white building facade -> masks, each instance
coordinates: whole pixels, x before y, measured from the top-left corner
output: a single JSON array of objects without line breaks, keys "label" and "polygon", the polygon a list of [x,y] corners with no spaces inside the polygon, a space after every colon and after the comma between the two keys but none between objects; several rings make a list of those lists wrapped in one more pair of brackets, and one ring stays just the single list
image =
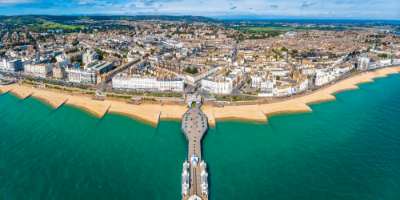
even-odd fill
[{"label": "white building facade", "polygon": [[244,76],[244,72],[240,69],[236,69],[227,76],[225,77],[224,78],[222,73],[219,77],[212,78],[210,77],[207,78],[202,80],[201,84],[201,88],[210,92],[211,93],[224,94],[228,94],[232,92],[233,90],[237,85],[237,84],[241,82]]},{"label": "white building facade", "polygon": [[21,60],[20,59],[14,60],[8,61],[10,60],[4,59],[0,61],[0,71],[9,72],[14,72],[22,70],[24,70],[24,66]]},{"label": "white building facade", "polygon": [[61,55],[56,56],[56,59],[57,61],[60,65],[60,67],[64,67],[69,64],[70,64],[70,60],[71,59],[67,58],[67,56],[63,54]]},{"label": "white building facade", "polygon": [[66,71],[68,79],[69,82],[78,83],[80,83],[82,81],[81,77],[82,71],[83,70],[79,68],[75,68],[71,67],[72,68],[67,68]]},{"label": "white building facade", "polygon": [[315,77],[315,84],[316,86],[320,86],[325,84],[331,81],[335,78],[335,74],[334,71],[327,71],[317,70],[317,73]]},{"label": "white building facade", "polygon": [[186,77],[189,82],[194,84],[195,83],[200,80],[212,74],[213,74],[222,69],[226,67],[216,67],[214,68],[196,76],[188,75]]},{"label": "white building facade", "polygon": [[369,70],[370,60],[370,58],[368,57],[359,57],[358,64],[358,69],[361,70]]},{"label": "white building facade", "polygon": [[54,66],[53,64],[29,64],[25,65],[25,73],[27,73],[36,76],[43,77],[47,77],[51,73]]},{"label": "white building facade", "polygon": [[155,77],[146,76],[134,75],[129,76],[124,74],[119,74],[121,75],[116,75],[112,80],[113,87],[117,89],[136,89],[153,90],[157,90],[161,91],[170,90],[178,92],[180,92],[184,90],[184,81],[185,80],[181,79],[159,80]]}]

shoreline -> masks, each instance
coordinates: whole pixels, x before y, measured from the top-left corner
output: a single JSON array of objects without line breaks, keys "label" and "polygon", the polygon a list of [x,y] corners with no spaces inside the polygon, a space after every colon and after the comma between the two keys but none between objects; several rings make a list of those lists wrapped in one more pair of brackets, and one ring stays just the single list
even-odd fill
[{"label": "shoreline", "polygon": [[[337,100],[333,95],[343,91],[355,89],[359,89],[358,85],[363,83],[374,82],[373,78],[379,78],[388,77],[387,74],[399,74],[400,67],[392,67],[388,68],[384,68],[350,77],[334,84],[330,85],[308,94],[291,99],[267,104],[255,105],[228,106],[222,107],[202,106],[201,108],[208,118],[208,122],[210,126],[216,126],[216,121],[227,121],[231,120],[263,122],[269,122],[268,117],[278,114],[312,112],[312,109],[307,105],[328,101]],[[112,113],[124,115],[140,121],[143,121],[157,127],[160,120],[181,120],[182,115],[187,111],[187,106],[172,105],[146,104],[136,105],[128,104],[124,102],[107,100],[103,101],[97,101],[87,97],[44,90],[34,89],[28,86],[21,86],[17,84],[0,86],[0,90],[3,95],[8,92],[14,94],[21,99],[29,97],[36,98],[50,105],[56,109],[65,104],[84,110],[101,118],[108,113]]]},{"label": "shoreline", "polygon": [[31,97],[40,101],[45,104],[49,105],[52,109],[56,110],[57,109],[57,105],[55,105],[51,102],[50,102],[46,99],[42,97],[39,97],[33,96]]}]

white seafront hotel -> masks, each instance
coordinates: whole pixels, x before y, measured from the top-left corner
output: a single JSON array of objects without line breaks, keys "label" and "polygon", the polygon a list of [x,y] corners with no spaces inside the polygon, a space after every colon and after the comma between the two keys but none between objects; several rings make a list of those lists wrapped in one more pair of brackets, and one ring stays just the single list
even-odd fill
[{"label": "white seafront hotel", "polygon": [[219,94],[227,94],[231,93],[236,85],[241,81],[244,76],[244,74],[242,70],[238,69],[236,69],[227,76],[226,77],[222,76],[225,74],[221,74],[221,75],[214,78],[208,77],[207,78],[202,80],[201,84],[202,84],[201,88],[210,92],[210,93]]},{"label": "white seafront hotel", "polygon": [[14,60],[2,59],[4,60],[0,60],[0,71],[9,72],[14,72],[25,69],[24,68],[24,66],[21,60],[20,59]]},{"label": "white seafront hotel", "polygon": [[43,77],[47,77],[51,73],[54,66],[53,64],[29,64],[25,65],[25,73],[27,73],[36,76]]},{"label": "white seafront hotel", "polygon": [[133,89],[156,90],[162,91],[166,90],[170,90],[178,92],[180,92],[184,90],[184,80],[182,79],[174,79],[162,80],[158,80],[157,77],[146,76],[134,75],[128,76],[127,74],[121,73],[112,78],[112,83],[114,88],[119,89]]},{"label": "white seafront hotel", "polygon": [[70,82],[79,83],[83,80],[81,80],[82,69],[80,68],[71,67],[67,67],[66,71],[68,76],[66,77],[68,77],[68,81]]},{"label": "white seafront hotel", "polygon": [[323,85],[329,82],[335,78],[335,74],[334,71],[326,71],[318,70],[315,77],[315,85],[318,86]]}]

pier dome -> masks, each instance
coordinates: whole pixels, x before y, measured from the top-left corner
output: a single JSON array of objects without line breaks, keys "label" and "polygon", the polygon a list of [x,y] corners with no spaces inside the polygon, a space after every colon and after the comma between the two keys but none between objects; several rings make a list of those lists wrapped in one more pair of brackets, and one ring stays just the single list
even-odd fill
[{"label": "pier dome", "polygon": [[189,199],[190,200],[202,200],[202,198],[196,195],[192,195]]},{"label": "pier dome", "polygon": [[195,165],[198,163],[199,159],[197,155],[195,154],[194,153],[191,157],[191,162],[194,166]]}]

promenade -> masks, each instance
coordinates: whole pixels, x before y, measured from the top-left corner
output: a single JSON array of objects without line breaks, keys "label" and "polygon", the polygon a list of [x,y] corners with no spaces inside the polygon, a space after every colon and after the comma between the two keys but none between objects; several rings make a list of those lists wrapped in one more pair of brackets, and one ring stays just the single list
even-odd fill
[{"label": "promenade", "polygon": [[[223,107],[214,107],[210,105],[203,105],[201,110],[207,115],[208,125],[215,126],[217,120],[233,119],[255,121],[268,121],[267,116],[278,113],[299,112],[310,112],[312,111],[308,104],[322,101],[335,100],[334,94],[341,91],[354,89],[358,89],[357,85],[362,83],[373,82],[373,78],[385,77],[389,74],[399,74],[400,67],[388,67],[355,75],[319,89],[315,91],[277,102],[270,102],[267,104],[260,104],[257,102],[253,105],[241,105],[233,106],[226,105]],[[187,111],[187,105],[169,105],[142,103],[140,105],[128,104],[124,101],[114,101],[106,99],[102,101],[93,100],[91,96],[87,95],[80,95],[68,93],[64,91],[60,91],[40,89],[33,89],[32,86],[24,85],[13,84],[9,85],[0,85],[0,92],[5,93],[9,92],[16,95],[22,99],[29,97],[33,97],[43,99],[45,103],[52,105],[56,108],[65,105],[75,106],[95,114],[101,117],[108,113],[117,113],[126,115],[149,123],[156,126],[160,120],[181,120],[182,115]]]}]

